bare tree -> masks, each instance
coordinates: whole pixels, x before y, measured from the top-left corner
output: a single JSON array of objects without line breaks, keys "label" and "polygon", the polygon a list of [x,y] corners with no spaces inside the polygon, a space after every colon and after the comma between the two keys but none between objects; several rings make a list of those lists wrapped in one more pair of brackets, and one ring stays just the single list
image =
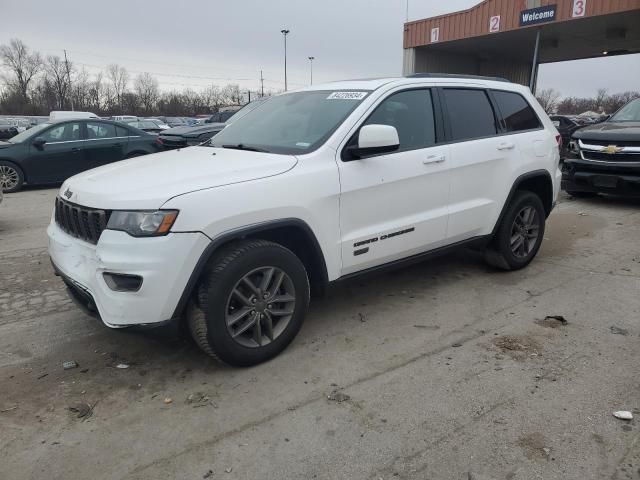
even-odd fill
[{"label": "bare tree", "polygon": [[140,103],[146,112],[148,113],[152,111],[159,97],[159,84],[157,79],[145,72],[138,75],[134,82],[134,89],[138,96]]},{"label": "bare tree", "polygon": [[0,61],[10,72],[9,76],[4,78],[5,82],[19,92],[26,104],[29,100],[28,94],[30,84],[36,74],[40,72],[42,68],[42,60],[40,54],[36,52],[31,53],[26,45],[20,39],[11,39],[9,45],[0,45]]},{"label": "bare tree", "polygon": [[126,91],[129,79],[129,75],[126,69],[116,64],[112,64],[108,66],[106,71],[107,77],[111,83],[115,97],[116,106],[122,109],[123,103],[123,97]]},{"label": "bare tree", "polygon": [[605,88],[599,88],[596,95],[594,105],[594,110],[598,112],[599,112],[603,111],[605,102],[607,100],[608,96],[608,90]]},{"label": "bare tree", "polygon": [[545,111],[549,114],[553,113],[556,111],[560,97],[560,93],[552,88],[548,88],[539,91],[536,95],[538,101]]},{"label": "bare tree", "polygon": [[51,84],[56,94],[57,100],[57,108],[61,110],[65,108],[65,104],[70,87],[70,80],[65,63],[59,56],[47,56],[44,66],[46,78]]}]

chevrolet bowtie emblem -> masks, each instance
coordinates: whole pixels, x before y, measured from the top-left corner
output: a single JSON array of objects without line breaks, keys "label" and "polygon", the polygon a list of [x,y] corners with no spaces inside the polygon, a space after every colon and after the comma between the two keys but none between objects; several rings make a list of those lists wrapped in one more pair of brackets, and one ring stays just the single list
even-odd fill
[{"label": "chevrolet bowtie emblem", "polygon": [[609,154],[613,154],[618,153],[622,150],[622,148],[615,145],[609,145],[605,148],[605,152]]},{"label": "chevrolet bowtie emblem", "polygon": [[68,199],[70,199],[73,194],[73,193],[68,187],[65,192],[62,194]]}]

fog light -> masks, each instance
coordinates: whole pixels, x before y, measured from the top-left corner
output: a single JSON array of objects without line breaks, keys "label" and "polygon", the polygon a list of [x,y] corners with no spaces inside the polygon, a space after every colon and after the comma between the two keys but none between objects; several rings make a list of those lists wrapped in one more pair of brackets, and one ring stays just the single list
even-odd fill
[{"label": "fog light", "polygon": [[122,274],[104,272],[103,276],[106,283],[111,290],[121,292],[137,292],[141,287],[143,281],[142,277],[138,275]]}]

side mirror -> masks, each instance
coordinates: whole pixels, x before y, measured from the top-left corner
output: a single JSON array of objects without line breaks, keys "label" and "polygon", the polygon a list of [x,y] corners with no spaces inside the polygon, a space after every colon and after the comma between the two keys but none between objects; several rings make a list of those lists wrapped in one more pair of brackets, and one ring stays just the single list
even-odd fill
[{"label": "side mirror", "polygon": [[46,140],[42,137],[37,137],[33,140],[33,145],[37,148],[41,150],[45,143],[46,145]]},{"label": "side mirror", "polygon": [[399,138],[396,128],[390,125],[370,124],[362,127],[359,132],[357,145],[349,147],[348,150],[351,155],[352,159],[362,158],[366,156],[392,152],[398,150],[400,145]]}]

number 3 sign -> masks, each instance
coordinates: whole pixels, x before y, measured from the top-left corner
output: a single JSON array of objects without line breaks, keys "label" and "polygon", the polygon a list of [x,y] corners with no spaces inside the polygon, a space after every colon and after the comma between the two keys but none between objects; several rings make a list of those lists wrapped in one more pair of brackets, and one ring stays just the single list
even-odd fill
[{"label": "number 3 sign", "polygon": [[573,8],[572,17],[581,17],[585,16],[586,8],[586,4],[587,0],[574,0],[573,3]]}]

